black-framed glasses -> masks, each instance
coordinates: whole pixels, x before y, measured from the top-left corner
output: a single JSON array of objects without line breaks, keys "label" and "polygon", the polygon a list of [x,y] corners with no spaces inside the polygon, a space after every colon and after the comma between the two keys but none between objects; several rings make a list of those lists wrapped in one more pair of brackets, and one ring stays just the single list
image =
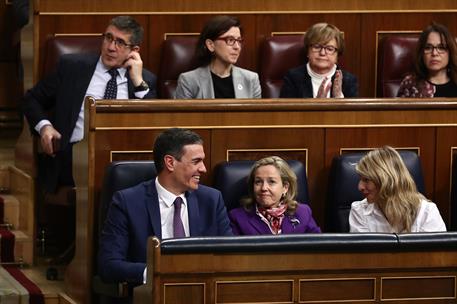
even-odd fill
[{"label": "black-framed glasses", "polygon": [[123,39],[118,38],[114,38],[114,36],[110,33],[103,33],[102,35],[104,39],[104,41],[110,44],[114,41],[116,47],[124,49],[129,47],[130,48],[135,46],[136,45],[126,43]]},{"label": "black-framed glasses", "polygon": [[232,46],[237,42],[241,47],[242,45],[244,40],[241,38],[237,38],[230,36],[226,36],[228,37],[221,37],[214,39],[216,40],[220,40],[225,41],[226,44],[230,46]]},{"label": "black-framed glasses", "polygon": [[426,55],[427,54],[433,53],[434,50],[436,50],[438,54],[442,54],[447,52],[448,51],[448,47],[446,45],[440,44],[439,44],[436,46],[430,44],[426,44],[424,47],[423,51]]},{"label": "black-framed glasses", "polygon": [[314,45],[311,45],[311,50],[314,52],[321,52],[322,49],[324,49],[326,54],[332,55],[333,54],[338,50],[338,48],[330,45],[312,44]]}]

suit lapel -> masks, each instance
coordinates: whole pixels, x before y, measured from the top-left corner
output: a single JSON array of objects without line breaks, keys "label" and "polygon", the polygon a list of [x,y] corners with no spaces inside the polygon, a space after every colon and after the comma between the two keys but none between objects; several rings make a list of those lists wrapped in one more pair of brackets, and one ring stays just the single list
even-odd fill
[{"label": "suit lapel", "polygon": [[235,98],[248,98],[246,84],[245,84],[243,76],[240,69],[236,66],[232,66],[232,75],[234,90],[235,94]]},{"label": "suit lapel", "polygon": [[192,192],[186,192],[186,196],[188,207],[187,205],[188,211],[188,212],[190,236],[199,236],[202,234],[200,230],[200,224],[199,226],[200,219],[199,214],[198,201],[196,195]]},{"label": "suit lapel", "polygon": [[205,99],[213,99],[215,98],[214,93],[214,89],[212,80],[211,75],[211,73],[209,65],[205,67],[199,68],[199,74],[200,88],[202,92],[202,98]]},{"label": "suit lapel", "polygon": [[271,232],[268,227],[267,224],[262,221],[260,217],[256,214],[255,209],[254,207],[253,209],[249,211],[248,216],[249,214],[249,224],[260,234],[271,234]]},{"label": "suit lapel", "polygon": [[305,67],[305,76],[304,81],[301,81],[299,82],[303,84],[302,91],[303,89],[302,96],[304,98],[313,98],[313,88],[311,78],[306,69],[306,65]]},{"label": "suit lapel", "polygon": [[161,227],[160,209],[157,190],[155,186],[155,181],[154,179],[147,185],[145,201],[144,202],[148,211],[151,224],[152,224],[153,231],[156,237],[160,239],[162,238]]}]

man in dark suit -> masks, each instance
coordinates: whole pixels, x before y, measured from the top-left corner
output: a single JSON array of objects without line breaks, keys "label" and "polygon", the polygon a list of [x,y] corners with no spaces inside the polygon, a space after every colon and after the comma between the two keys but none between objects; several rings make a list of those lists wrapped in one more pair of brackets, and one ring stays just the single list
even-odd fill
[{"label": "man in dark suit", "polygon": [[[71,169],[72,165],[72,145],[83,138],[83,101],[86,96],[92,96],[97,99],[133,99],[156,98],[156,77],[150,72],[144,69],[140,54],[140,44],[143,38],[143,29],[133,17],[125,16],[114,17],[103,34],[100,55],[78,54],[63,55],[60,59],[55,72],[48,76],[25,94],[23,105],[23,110],[33,132],[40,136],[42,149],[46,155],[39,166],[38,179],[45,187],[46,192],[55,192],[59,186],[74,186]],[[111,79],[111,86],[107,85]]]},{"label": "man in dark suit", "polygon": [[[207,171],[203,162],[205,157],[202,139],[198,134],[184,129],[174,128],[165,131],[158,136],[154,144],[153,153],[158,176],[154,179],[115,193],[100,237],[99,252],[99,272],[103,280],[107,282],[128,282],[134,285],[142,284],[146,277],[146,253],[147,237],[155,236],[161,239],[178,237],[232,235],[230,226],[222,196],[218,190],[199,184],[201,175]],[[180,207],[176,206],[178,200]]]}]

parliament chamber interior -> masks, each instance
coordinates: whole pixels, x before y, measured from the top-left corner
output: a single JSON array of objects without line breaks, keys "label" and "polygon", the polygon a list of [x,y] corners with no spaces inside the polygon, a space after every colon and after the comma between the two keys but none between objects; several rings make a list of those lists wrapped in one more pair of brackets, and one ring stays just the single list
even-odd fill
[{"label": "parliament chamber interior", "polygon": [[[1,31],[5,38],[0,53],[0,303],[112,303],[105,299],[133,297],[135,303],[457,303],[457,98],[396,98],[401,81],[414,67],[414,53],[422,29],[436,20],[457,36],[457,2],[450,0],[433,1],[381,0],[310,1],[280,0],[175,1],[121,0],[74,1],[44,0],[30,1],[28,24],[23,28],[14,27],[13,0],[6,0],[0,3]],[[246,178],[254,161],[270,155],[277,155],[288,161],[298,178],[300,199],[308,204],[323,233],[273,236],[203,237],[161,240],[153,236],[147,241],[147,283],[132,289],[124,283],[104,283],[97,271],[98,242],[101,228],[113,193],[156,176],[152,151],[154,138],[163,131],[175,127],[191,129],[202,137],[207,171],[200,183],[220,189],[228,210],[232,209],[247,192]],[[62,189],[55,193],[45,193],[37,181],[41,151],[39,138],[33,135],[21,112],[21,103],[25,92],[55,69],[60,56],[72,53],[99,54],[103,31],[110,20],[117,15],[132,15],[144,28],[145,35],[140,51],[144,66],[157,76],[157,99],[117,100],[86,98],[84,105],[83,139],[73,146],[73,170],[75,186]],[[448,232],[424,233],[349,233],[348,217],[352,202],[362,199],[357,188],[358,177],[353,165],[371,149],[390,145],[400,153],[412,175],[419,191],[437,205]],[[262,99],[173,99],[179,74],[198,67],[194,54],[199,34],[206,21],[214,15],[238,16],[243,28],[243,47],[237,66],[259,73]],[[279,98],[286,71],[306,62],[303,37],[308,27],[320,21],[336,25],[344,35],[345,50],[338,64],[358,77],[358,98]]]}]

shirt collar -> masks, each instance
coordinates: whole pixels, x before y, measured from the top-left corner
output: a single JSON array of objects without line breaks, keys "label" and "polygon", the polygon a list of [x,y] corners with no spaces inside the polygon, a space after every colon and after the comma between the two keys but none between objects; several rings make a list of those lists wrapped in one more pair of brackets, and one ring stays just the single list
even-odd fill
[{"label": "shirt collar", "polygon": [[[101,57],[101,55],[98,60],[96,69],[98,69],[103,72],[108,72],[111,68],[106,67],[103,63]],[[119,67],[121,68],[117,68],[118,73],[121,78],[121,82],[123,80],[125,80],[126,76],[127,69],[123,67]]]},{"label": "shirt collar", "polygon": [[[157,176],[155,180],[155,184],[157,191],[159,199],[160,200],[161,200],[168,206],[166,207],[171,207],[173,204],[177,196],[174,194],[170,192],[161,185],[158,180]],[[183,200],[184,204],[186,204],[186,201],[185,194],[183,193],[179,195]]]},{"label": "shirt collar", "polygon": [[313,71],[310,66],[309,61],[306,65],[308,73],[312,78],[319,79],[323,79],[324,77],[331,78],[336,71],[337,66],[334,64],[332,68],[329,73],[323,74],[319,74]]},{"label": "shirt collar", "polygon": [[364,215],[368,216],[369,215],[374,215],[384,217],[383,213],[382,212],[379,208],[377,204],[375,203],[368,203],[368,200],[367,203],[366,207],[364,211]]}]

